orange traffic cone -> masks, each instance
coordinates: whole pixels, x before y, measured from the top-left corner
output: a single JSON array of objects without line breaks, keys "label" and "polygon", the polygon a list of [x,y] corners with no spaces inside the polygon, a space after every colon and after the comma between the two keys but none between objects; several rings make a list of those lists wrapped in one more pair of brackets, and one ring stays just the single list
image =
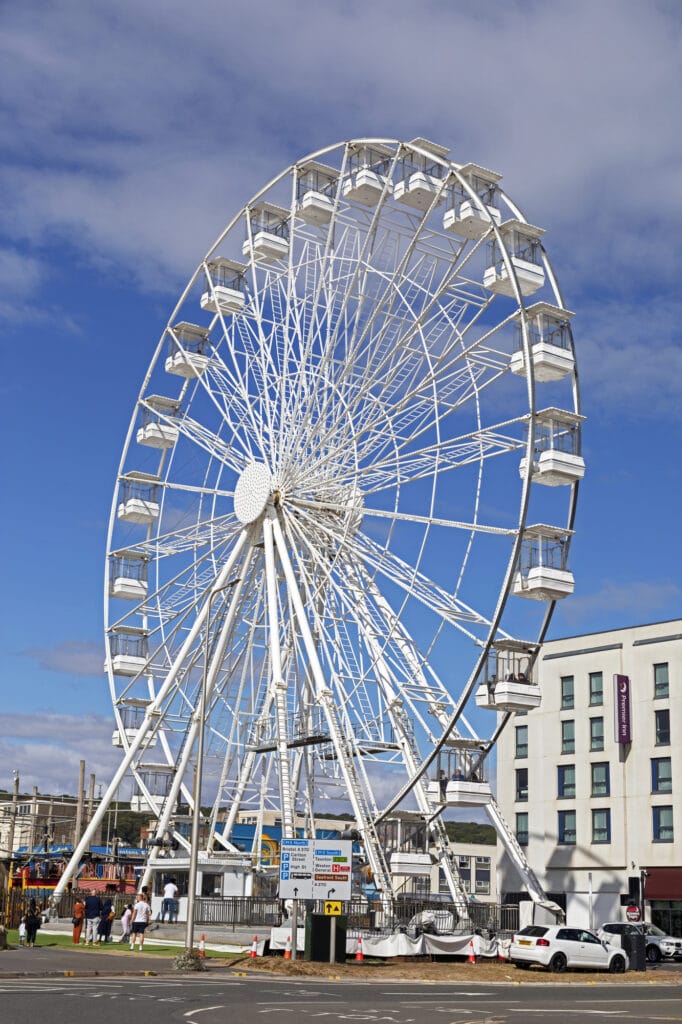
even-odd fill
[{"label": "orange traffic cone", "polygon": [[199,944],[198,952],[199,958],[205,958],[205,934],[202,932]]},{"label": "orange traffic cone", "polygon": [[467,963],[476,964],[476,960],[473,939],[471,939],[469,943],[469,954],[467,958]]},{"label": "orange traffic cone", "polygon": [[284,960],[291,960],[291,935],[287,935],[285,951],[284,952]]},{"label": "orange traffic cone", "polygon": [[253,940],[251,949],[250,954],[250,958],[257,958],[258,952],[258,937],[259,936],[255,935]]},{"label": "orange traffic cone", "polygon": [[363,962],[364,958],[362,940],[362,936],[359,936],[357,942],[358,942],[356,954],[355,959],[356,962]]}]

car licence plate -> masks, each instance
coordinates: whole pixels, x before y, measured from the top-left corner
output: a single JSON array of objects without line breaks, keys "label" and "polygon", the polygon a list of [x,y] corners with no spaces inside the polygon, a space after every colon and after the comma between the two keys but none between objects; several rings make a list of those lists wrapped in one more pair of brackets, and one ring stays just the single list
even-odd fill
[{"label": "car licence plate", "polygon": [[529,940],[525,940],[521,939],[523,940],[519,940],[519,945],[529,946],[533,943]]}]

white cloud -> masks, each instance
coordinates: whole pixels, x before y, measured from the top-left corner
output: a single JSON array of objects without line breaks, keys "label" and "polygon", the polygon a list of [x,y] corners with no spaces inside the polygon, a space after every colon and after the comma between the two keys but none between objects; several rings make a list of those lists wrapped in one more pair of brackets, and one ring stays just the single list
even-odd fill
[{"label": "white cloud", "polygon": [[651,283],[670,268],[679,243],[670,227],[680,213],[679,23],[666,5],[608,0],[599,4],[488,4],[484,15],[475,3],[300,3],[294,8],[271,0],[228,11],[218,0],[203,0],[190,9],[178,0],[167,2],[161,22],[152,4],[78,5],[63,0],[42,8],[37,19],[30,3],[5,16],[4,64],[7,111],[3,135],[15,144],[3,178],[12,210],[4,229],[31,246],[65,238],[95,264],[107,259],[146,283],[168,284],[168,274],[184,278],[232,213],[275,172],[317,146],[357,134],[429,135],[452,145],[455,159],[477,159],[501,170],[526,213],[550,227],[549,248],[570,259],[578,282],[599,269],[599,283],[618,290],[624,268]]},{"label": "white cloud", "polygon": [[22,792],[35,786],[43,793],[77,793],[80,759],[86,759],[86,779],[94,772],[98,784],[107,785],[120,761],[121,752],[112,747],[113,717],[94,715],[72,715],[41,710],[30,713],[8,713],[3,715],[3,733],[0,739],[0,762],[5,765],[8,778],[3,784],[6,789],[11,785],[10,774],[13,769],[19,771]]},{"label": "white cloud", "polygon": [[33,648],[25,650],[23,654],[34,659],[42,669],[67,675],[86,676],[103,676],[104,650],[101,644],[79,641],[64,641],[52,648]]},{"label": "white cloud", "polygon": [[565,623],[589,622],[593,624],[610,620],[615,616],[615,620],[621,626],[626,619],[636,622],[654,621],[660,613],[667,614],[667,609],[671,606],[678,607],[682,596],[682,588],[671,580],[649,581],[634,580],[620,582],[604,581],[597,591],[583,595],[579,593],[572,596],[570,601],[560,607],[560,617]]}]

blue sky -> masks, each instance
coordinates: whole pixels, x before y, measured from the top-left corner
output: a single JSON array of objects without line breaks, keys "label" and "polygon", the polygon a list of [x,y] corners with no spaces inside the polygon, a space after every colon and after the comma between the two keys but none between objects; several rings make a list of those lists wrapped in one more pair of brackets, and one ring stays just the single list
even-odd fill
[{"label": "blue sky", "polygon": [[681,215],[682,8],[677,3],[625,0],[562,3],[466,2],[251,2],[74,2],[29,0],[0,12],[0,317],[2,321],[3,532],[0,753],[8,787],[16,767],[25,786],[74,791],[80,756],[104,783],[115,764],[110,707],[102,666],[103,577],[106,529],[117,467],[134,401],[156,343],[187,279],[221,229],[257,189],[292,161],[326,144],[357,136],[425,137],[449,146],[457,162],[474,161],[504,173],[504,186],[532,222],[547,228],[546,243],[574,320],[586,425],[584,440],[587,473],[581,494],[572,559],[577,594],[558,608],[550,634],[558,636],[680,616],[682,607],[680,519],[682,362]]}]

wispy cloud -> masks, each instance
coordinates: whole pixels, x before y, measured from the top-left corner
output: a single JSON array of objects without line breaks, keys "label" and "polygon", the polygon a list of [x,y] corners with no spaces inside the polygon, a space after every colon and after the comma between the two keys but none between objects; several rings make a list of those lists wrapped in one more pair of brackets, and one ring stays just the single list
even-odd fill
[{"label": "wispy cloud", "polygon": [[27,790],[36,785],[43,792],[76,794],[78,784],[80,759],[86,758],[86,774],[94,773],[98,782],[107,785],[120,759],[120,752],[110,745],[114,718],[98,715],[72,715],[42,711],[29,713],[9,713],[3,715],[3,727],[0,739],[0,762],[6,766],[7,779],[1,781],[6,789],[11,785],[11,770],[19,771],[22,790]]},{"label": "wispy cloud", "polygon": [[604,581],[597,591],[583,595],[579,593],[573,596],[570,601],[560,606],[557,622],[576,623],[583,622],[600,623],[605,621],[609,624],[598,628],[607,628],[611,623],[621,625],[627,622],[643,622],[655,620],[661,613],[668,614],[667,610],[672,606],[679,608],[682,597],[682,589],[677,583],[670,580],[650,581],[633,580],[620,582]]},{"label": "wispy cloud", "polygon": [[35,648],[27,649],[21,653],[35,660],[40,667],[48,671],[69,675],[84,676],[103,676],[104,651],[102,645],[95,643],[76,641],[65,641],[52,648]]}]

